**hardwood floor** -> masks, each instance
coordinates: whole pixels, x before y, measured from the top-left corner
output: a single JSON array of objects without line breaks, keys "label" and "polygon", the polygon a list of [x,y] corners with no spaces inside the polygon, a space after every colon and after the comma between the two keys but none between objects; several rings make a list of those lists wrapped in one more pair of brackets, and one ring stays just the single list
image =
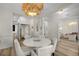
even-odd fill
[{"label": "hardwood floor", "polygon": [[[67,40],[63,39],[62,39],[58,42],[55,54],[55,56],[78,56],[79,54],[79,47],[78,43]],[[15,56],[15,53],[14,48],[7,48],[5,49],[1,49],[0,52],[0,56]]]},{"label": "hardwood floor", "polygon": [[13,48],[8,48],[4,49],[1,49],[0,52],[0,56],[15,56],[15,52],[14,52]]}]

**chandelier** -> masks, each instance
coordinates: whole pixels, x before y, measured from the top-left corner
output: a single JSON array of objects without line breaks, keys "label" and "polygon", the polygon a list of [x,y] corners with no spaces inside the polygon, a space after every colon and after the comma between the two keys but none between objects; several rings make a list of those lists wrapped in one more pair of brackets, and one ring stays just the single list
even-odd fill
[{"label": "chandelier", "polygon": [[25,13],[27,16],[34,16],[39,15],[41,11],[43,8],[43,4],[41,3],[23,3],[22,5],[22,9]]}]

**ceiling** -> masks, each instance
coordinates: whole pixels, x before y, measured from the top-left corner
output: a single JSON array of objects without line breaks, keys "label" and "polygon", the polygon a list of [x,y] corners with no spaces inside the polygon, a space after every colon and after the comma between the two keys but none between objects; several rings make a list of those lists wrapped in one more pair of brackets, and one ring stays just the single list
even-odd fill
[{"label": "ceiling", "polygon": [[[48,15],[48,14],[56,12],[57,10],[65,7],[71,4],[60,4],[56,3],[58,4],[52,3],[47,3],[43,5],[45,6],[44,7],[40,15],[44,16],[42,15]],[[7,4],[0,4],[0,7],[3,8],[7,8],[16,13],[23,15],[25,15],[23,11],[22,10],[22,6],[21,8],[22,4],[18,3],[11,3],[13,4],[9,3],[11,4],[5,3]]]},{"label": "ceiling", "polygon": [[[75,3],[77,4],[65,3],[46,3],[45,2],[44,7],[39,16],[45,17],[46,15],[46,17],[51,16],[57,12],[57,11],[61,10],[66,9],[61,15],[65,15],[64,14],[69,17],[75,16],[78,17],[79,15],[79,10],[78,12],[79,8],[79,4]],[[11,11],[13,13],[15,13],[21,15],[26,16],[24,12],[22,10],[22,4],[20,3],[4,3],[6,4],[1,3],[0,6],[0,11],[4,10],[3,9]],[[60,15],[59,16],[60,18]]]}]

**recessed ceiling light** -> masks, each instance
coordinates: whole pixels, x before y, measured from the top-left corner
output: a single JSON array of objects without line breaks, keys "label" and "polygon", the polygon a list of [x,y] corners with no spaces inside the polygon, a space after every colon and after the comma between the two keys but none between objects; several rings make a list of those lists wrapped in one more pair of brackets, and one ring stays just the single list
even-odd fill
[{"label": "recessed ceiling light", "polygon": [[68,9],[69,8],[64,8],[66,9],[62,9],[57,12],[59,14],[66,13]]},{"label": "recessed ceiling light", "polygon": [[58,14],[62,14],[63,12],[63,10],[57,12]]}]

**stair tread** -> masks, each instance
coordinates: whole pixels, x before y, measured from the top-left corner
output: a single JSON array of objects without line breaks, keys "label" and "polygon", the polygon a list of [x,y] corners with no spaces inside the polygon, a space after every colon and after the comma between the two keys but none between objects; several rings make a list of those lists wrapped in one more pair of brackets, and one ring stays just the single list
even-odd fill
[{"label": "stair tread", "polygon": [[76,42],[73,42],[69,40],[65,40],[63,39],[62,41],[62,39],[58,42],[55,54],[61,56],[59,55],[63,55],[67,56],[65,55],[72,56],[77,56],[78,54],[78,50],[79,52],[78,48],[79,50],[78,45]]},{"label": "stair tread", "polygon": [[56,49],[57,53],[59,50],[59,52],[64,54],[67,55],[78,55],[78,53],[77,52],[73,52],[65,49],[60,48],[59,47],[57,51]]}]

